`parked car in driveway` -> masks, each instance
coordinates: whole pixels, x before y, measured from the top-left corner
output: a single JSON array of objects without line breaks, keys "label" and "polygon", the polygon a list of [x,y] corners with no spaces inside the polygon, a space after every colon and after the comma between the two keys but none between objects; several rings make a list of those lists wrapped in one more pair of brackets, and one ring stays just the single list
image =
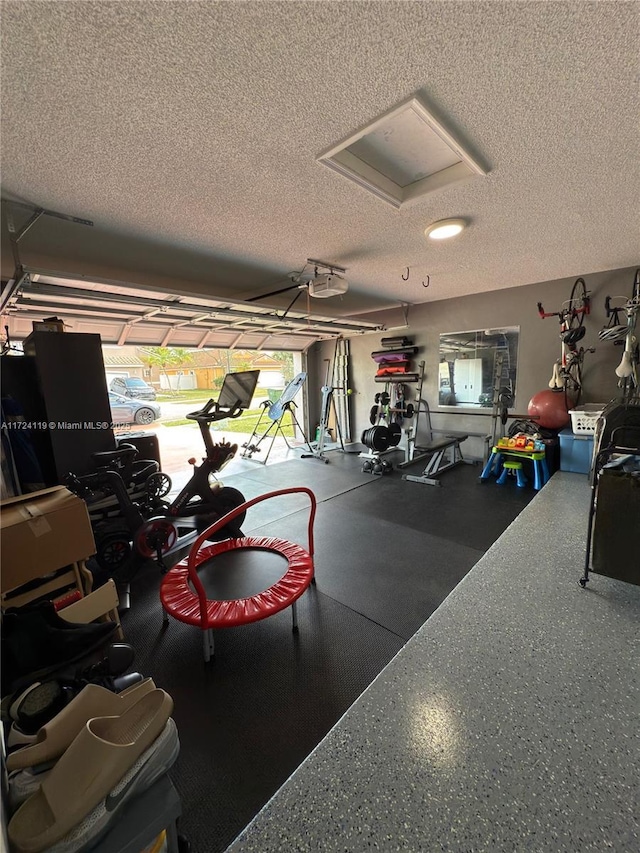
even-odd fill
[{"label": "parked car in driveway", "polygon": [[114,377],[109,386],[109,390],[127,397],[153,401],[157,398],[155,389],[142,379],[137,377]]},{"label": "parked car in driveway", "polygon": [[144,425],[148,425],[159,419],[161,412],[160,406],[152,402],[137,400],[109,391],[109,399],[112,416],[112,422],[116,425],[131,424]]}]

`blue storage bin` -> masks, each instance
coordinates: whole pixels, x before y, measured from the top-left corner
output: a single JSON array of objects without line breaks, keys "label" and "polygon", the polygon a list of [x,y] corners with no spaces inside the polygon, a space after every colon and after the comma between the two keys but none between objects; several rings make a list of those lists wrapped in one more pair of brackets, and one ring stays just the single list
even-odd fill
[{"label": "blue storage bin", "polygon": [[560,470],[570,472],[588,474],[590,470],[593,450],[593,442],[594,438],[593,434],[574,434],[571,429],[565,429],[559,433],[560,449]]}]

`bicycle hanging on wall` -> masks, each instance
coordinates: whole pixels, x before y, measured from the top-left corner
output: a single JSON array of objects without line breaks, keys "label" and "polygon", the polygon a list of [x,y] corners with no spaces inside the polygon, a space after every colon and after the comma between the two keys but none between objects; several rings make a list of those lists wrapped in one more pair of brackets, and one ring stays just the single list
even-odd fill
[{"label": "bicycle hanging on wall", "polygon": [[606,341],[611,341],[616,345],[624,345],[623,353],[619,364],[615,371],[618,381],[618,386],[621,390],[623,399],[628,400],[635,398],[640,394],[639,374],[640,348],[636,331],[637,319],[640,312],[640,268],[635,271],[632,287],[631,297],[619,296],[606,296],[605,307],[608,324],[599,332],[599,339]]},{"label": "bicycle hanging on wall", "polygon": [[588,348],[578,347],[586,332],[583,319],[590,313],[590,298],[583,278],[578,278],[573,284],[569,299],[563,302],[561,309],[555,312],[545,312],[542,303],[537,303],[538,311],[541,318],[558,317],[560,325],[561,353],[560,358],[555,361],[551,378],[548,385],[551,390],[564,393],[567,409],[578,404],[582,390],[582,370],[585,352],[595,352],[594,347]]}]

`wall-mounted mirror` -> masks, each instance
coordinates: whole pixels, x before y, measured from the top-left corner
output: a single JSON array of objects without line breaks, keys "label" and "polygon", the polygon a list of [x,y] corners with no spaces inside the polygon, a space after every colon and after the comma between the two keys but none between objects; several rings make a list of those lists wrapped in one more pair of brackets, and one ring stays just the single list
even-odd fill
[{"label": "wall-mounted mirror", "polygon": [[440,334],[439,349],[439,405],[472,408],[493,407],[495,388],[502,392],[502,402],[510,395],[512,408],[515,395],[519,327],[506,327],[502,328],[446,333]]}]

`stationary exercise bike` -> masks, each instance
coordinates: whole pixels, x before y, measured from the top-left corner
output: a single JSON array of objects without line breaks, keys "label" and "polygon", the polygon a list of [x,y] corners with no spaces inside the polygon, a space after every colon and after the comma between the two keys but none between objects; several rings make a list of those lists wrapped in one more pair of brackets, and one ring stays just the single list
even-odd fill
[{"label": "stationary exercise bike", "polygon": [[[95,513],[95,507],[103,504],[106,497],[115,496],[118,508],[118,519],[102,519],[94,528],[97,550],[96,559],[102,569],[123,580],[129,580],[146,559],[155,559],[162,570],[166,571],[165,559],[188,544],[195,535],[244,502],[246,498],[238,489],[223,486],[215,476],[235,455],[238,446],[225,441],[214,443],[210,429],[211,423],[225,419],[238,417],[250,404],[260,372],[256,370],[226,375],[217,403],[211,398],[201,410],[190,413],[185,417],[198,423],[207,453],[198,466],[194,457],[188,461],[193,467],[192,477],[171,503],[164,500],[171,488],[171,479],[161,471],[150,471],[145,483],[145,500],[134,500],[120,472],[113,466],[79,477],[69,476],[67,486],[86,500],[91,518]],[[239,536],[244,514],[216,534],[217,539]],[[108,455],[118,458],[120,450]]]}]

